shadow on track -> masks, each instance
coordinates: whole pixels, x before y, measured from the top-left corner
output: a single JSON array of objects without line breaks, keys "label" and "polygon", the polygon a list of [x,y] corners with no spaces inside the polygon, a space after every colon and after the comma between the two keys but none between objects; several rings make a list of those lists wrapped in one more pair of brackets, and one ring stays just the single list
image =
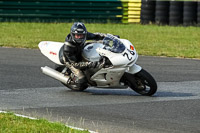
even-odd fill
[{"label": "shadow on track", "polygon": [[[104,96],[102,95],[121,96],[143,96],[139,94],[138,94],[132,90],[130,89],[88,89],[82,92],[73,91],[71,90],[67,91],[69,94],[70,92],[77,93],[83,93],[85,95],[95,95],[100,96],[100,95]],[[152,96],[149,97],[188,97],[197,96],[192,93],[175,92],[157,91],[159,92],[157,92]],[[147,97],[149,96],[145,96],[143,97]]]}]

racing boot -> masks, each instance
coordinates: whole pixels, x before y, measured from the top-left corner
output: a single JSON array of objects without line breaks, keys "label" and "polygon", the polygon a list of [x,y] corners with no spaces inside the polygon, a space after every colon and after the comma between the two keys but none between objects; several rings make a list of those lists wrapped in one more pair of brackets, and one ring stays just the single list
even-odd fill
[{"label": "racing boot", "polygon": [[70,81],[69,79],[68,84],[72,86],[71,90],[72,88],[72,90],[81,91],[85,90],[88,86],[87,84],[87,80],[85,76],[81,70],[80,69],[76,69],[76,68],[67,63],[66,64],[67,66],[71,71],[72,72],[70,76]]}]

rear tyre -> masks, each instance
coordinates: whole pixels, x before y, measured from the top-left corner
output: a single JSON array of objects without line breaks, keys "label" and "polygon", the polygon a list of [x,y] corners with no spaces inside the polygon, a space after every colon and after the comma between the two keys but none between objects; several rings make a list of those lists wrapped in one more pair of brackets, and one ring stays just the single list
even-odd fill
[{"label": "rear tyre", "polygon": [[132,75],[132,73],[130,78],[130,74],[128,78],[127,77],[128,84],[130,87],[132,89],[138,93],[145,96],[151,96],[156,93],[157,89],[157,84],[155,80],[148,72],[143,69],[140,72],[134,75]]},{"label": "rear tyre", "polygon": [[[78,87],[75,85],[68,85],[61,82],[63,85],[70,89],[74,91],[85,91],[83,90],[87,89],[88,86],[87,85],[83,85],[79,87]],[[60,71],[58,72],[62,72],[65,67],[66,66],[56,65],[55,66],[55,70]],[[70,74],[70,73],[69,72],[69,74]]]}]

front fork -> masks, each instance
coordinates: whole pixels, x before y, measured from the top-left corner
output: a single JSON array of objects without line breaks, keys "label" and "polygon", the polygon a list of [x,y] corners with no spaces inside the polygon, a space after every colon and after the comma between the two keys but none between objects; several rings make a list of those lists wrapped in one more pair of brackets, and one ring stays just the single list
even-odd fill
[{"label": "front fork", "polygon": [[129,67],[128,71],[125,72],[132,74],[135,74],[141,71],[142,69],[142,67],[136,64],[135,64],[130,67]]},{"label": "front fork", "polygon": [[135,74],[141,71],[142,69],[143,68],[138,65],[134,64],[133,66],[129,67],[129,69],[125,72],[120,81],[121,82],[122,82],[129,86],[138,86],[136,84],[136,80],[134,76],[134,74]]}]

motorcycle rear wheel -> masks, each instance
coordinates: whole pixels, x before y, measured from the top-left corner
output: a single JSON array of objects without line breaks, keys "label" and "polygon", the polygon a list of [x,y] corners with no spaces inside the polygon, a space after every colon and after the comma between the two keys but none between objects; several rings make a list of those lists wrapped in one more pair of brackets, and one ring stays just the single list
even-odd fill
[{"label": "motorcycle rear wheel", "polygon": [[155,80],[148,72],[143,69],[141,71],[133,75],[134,74],[128,74],[128,77],[127,75],[126,79],[130,88],[136,92],[142,95],[147,96],[151,96],[156,93],[157,89],[157,84]]}]

